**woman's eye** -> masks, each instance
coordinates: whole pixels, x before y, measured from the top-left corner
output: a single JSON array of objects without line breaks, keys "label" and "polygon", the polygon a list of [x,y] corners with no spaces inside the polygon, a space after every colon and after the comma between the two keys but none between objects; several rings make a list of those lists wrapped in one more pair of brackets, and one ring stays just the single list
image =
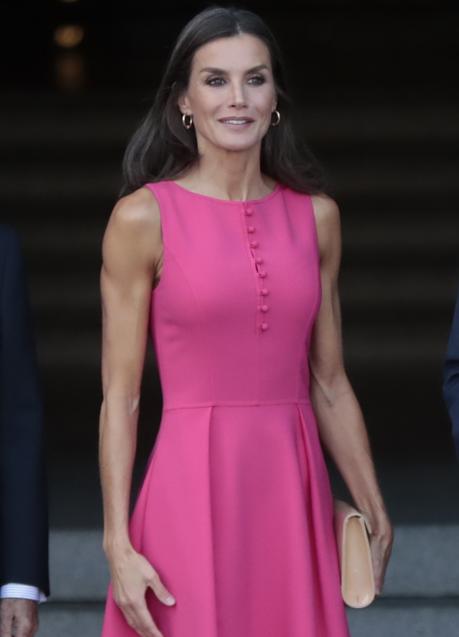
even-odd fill
[{"label": "woman's eye", "polygon": [[[221,86],[225,81],[223,78],[219,77],[210,77],[206,82],[206,84],[213,86]],[[266,81],[265,80],[264,76],[260,75],[256,75],[249,78],[250,83],[254,83],[258,85],[262,84]],[[254,80],[255,82],[251,81]]]},{"label": "woman's eye", "polygon": [[257,81],[255,82],[258,84],[262,84],[266,81],[265,80],[264,76],[260,75],[255,75],[257,76],[252,76],[252,78],[249,78]]},{"label": "woman's eye", "polygon": [[220,85],[222,85],[217,82],[223,81],[222,78],[218,78],[210,78],[205,82],[208,84],[213,86]]}]

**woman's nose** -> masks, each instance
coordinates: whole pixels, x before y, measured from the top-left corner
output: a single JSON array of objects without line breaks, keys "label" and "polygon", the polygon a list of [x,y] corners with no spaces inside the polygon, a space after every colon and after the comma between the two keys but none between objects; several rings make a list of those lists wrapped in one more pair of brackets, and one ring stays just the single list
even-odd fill
[{"label": "woman's nose", "polygon": [[231,101],[231,105],[238,106],[242,106],[246,104],[245,92],[243,86],[239,84],[232,84]]}]

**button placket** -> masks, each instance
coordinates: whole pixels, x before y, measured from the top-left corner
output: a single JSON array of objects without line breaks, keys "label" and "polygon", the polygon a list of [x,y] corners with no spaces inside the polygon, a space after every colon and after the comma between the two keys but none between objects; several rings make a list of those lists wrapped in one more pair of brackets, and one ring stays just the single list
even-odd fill
[{"label": "button placket", "polygon": [[247,239],[249,244],[249,250],[253,260],[259,286],[258,290],[259,298],[257,308],[257,329],[259,334],[264,334],[270,326],[266,318],[266,314],[270,307],[266,301],[266,297],[269,293],[269,289],[263,284],[267,276],[267,271],[262,265],[265,259],[258,254],[260,243],[258,239],[253,238],[256,233],[256,226],[253,218],[254,210],[252,206],[245,204],[244,207],[246,222]]}]

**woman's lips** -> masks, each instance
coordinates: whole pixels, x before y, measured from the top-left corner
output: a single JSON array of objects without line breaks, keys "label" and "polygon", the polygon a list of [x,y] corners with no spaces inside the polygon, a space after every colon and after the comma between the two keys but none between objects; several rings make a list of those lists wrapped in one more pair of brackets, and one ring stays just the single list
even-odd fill
[{"label": "woman's lips", "polygon": [[228,119],[223,119],[219,120],[220,122],[221,123],[233,129],[244,129],[248,127],[252,122],[253,124],[253,120],[249,119],[240,119],[240,120],[236,118],[226,118]]}]

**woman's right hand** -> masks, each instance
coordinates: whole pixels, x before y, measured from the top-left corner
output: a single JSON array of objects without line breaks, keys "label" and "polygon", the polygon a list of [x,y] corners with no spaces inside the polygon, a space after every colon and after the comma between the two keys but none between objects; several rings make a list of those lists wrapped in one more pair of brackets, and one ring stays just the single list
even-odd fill
[{"label": "woman's right hand", "polygon": [[128,624],[142,637],[164,637],[163,633],[157,627],[148,609],[145,597],[147,588],[150,587],[159,600],[169,606],[175,604],[175,600],[163,584],[157,572],[144,556],[135,551],[133,547],[129,547],[122,552],[108,557],[111,576],[113,597],[115,602],[122,612]]}]

